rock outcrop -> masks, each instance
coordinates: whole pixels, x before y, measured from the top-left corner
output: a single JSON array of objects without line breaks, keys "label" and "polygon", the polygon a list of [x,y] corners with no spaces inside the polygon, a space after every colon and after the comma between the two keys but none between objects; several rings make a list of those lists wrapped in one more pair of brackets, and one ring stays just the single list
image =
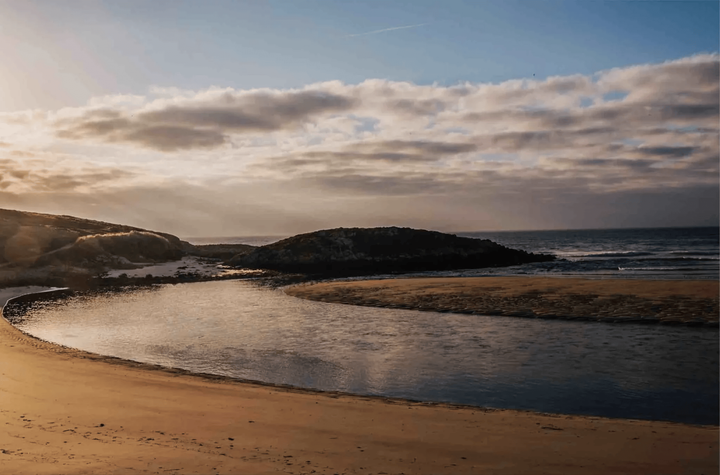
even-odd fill
[{"label": "rock outcrop", "polygon": [[401,272],[460,269],[505,266],[553,260],[555,256],[530,253],[505,247],[489,240],[467,238],[438,232],[394,227],[380,228],[339,228],[298,235],[275,243],[260,247],[231,259],[228,264],[238,267],[268,269],[309,274],[340,275],[354,275],[384,272]]}]

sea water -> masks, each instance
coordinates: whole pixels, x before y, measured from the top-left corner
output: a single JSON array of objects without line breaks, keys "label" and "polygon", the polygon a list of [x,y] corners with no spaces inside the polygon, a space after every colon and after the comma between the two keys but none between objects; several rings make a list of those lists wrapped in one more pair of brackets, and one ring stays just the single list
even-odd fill
[{"label": "sea water", "polygon": [[224,281],[158,286],[128,292],[76,297],[64,302],[40,304],[17,326],[26,332],[46,340],[97,353],[144,362],[271,383],[319,389],[500,408],[524,409],[547,412],[713,424],[718,424],[718,329],[524,319],[372,308],[307,301],[285,295],[282,291],[258,287],[248,281]]},{"label": "sea water", "polygon": [[[530,252],[555,254],[559,260],[549,263],[539,263],[514,267],[504,272],[532,275],[561,275],[602,278],[678,279],[683,280],[705,279],[718,280],[720,265],[719,229],[715,227],[699,227],[695,228],[662,228],[505,232],[488,233],[480,232],[459,234],[468,237],[489,239],[505,246],[526,250]],[[504,270],[496,269],[498,273]]]}]

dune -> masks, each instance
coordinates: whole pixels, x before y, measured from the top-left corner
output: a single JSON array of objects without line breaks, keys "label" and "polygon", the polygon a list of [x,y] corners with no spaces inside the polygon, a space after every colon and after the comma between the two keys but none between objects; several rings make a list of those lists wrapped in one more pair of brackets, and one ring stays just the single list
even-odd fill
[{"label": "dune", "polygon": [[18,474],[92,474],[161,473],[205,474],[270,473],[366,474],[481,473],[506,474],[595,474],[622,473],[641,474],[718,473],[718,427],[684,425],[675,423],[556,415],[433,404],[294,389],[185,372],[91,354],[33,339],[0,318],[0,472]]}]

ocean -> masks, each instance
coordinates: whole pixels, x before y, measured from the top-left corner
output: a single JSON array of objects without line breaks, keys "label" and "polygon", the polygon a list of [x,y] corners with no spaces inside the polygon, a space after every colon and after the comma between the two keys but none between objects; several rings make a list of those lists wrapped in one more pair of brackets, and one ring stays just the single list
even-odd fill
[{"label": "ocean", "polygon": [[[454,233],[459,236],[491,240],[508,247],[536,253],[549,253],[557,256],[557,261],[500,268],[422,273],[425,275],[462,276],[497,275],[537,275],[597,278],[629,278],[675,280],[718,280],[720,276],[720,236],[718,227],[694,227],[690,228],[656,228],[527,231],[465,232]],[[289,236],[241,236],[237,237],[222,237],[188,238],[192,244],[236,243],[256,245],[263,245],[278,241]]]}]

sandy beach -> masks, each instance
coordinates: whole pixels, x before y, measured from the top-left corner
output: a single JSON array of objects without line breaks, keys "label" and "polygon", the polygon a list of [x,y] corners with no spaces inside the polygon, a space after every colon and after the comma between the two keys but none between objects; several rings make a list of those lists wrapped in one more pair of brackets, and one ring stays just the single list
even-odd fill
[{"label": "sandy beach", "polygon": [[534,318],[580,319],[611,322],[680,324],[718,327],[720,284],[717,280],[677,281],[667,280],[554,278],[546,277],[470,277],[466,278],[410,278],[404,279],[326,282],[286,288],[286,293],[297,297],[326,302],[420,310]]},{"label": "sandy beach", "polygon": [[[0,426],[0,472],[17,474],[152,473],[210,474],[261,473],[326,474],[523,473],[605,474],[609,473],[656,474],[709,474],[718,472],[718,427],[693,426],[674,423],[608,419],[437,405],[290,389],[197,375],[85,353],[36,340],[22,333],[0,318]],[[321,285],[361,286],[369,290],[380,284],[369,282]],[[382,287],[409,286],[411,281],[383,281]],[[694,289],[689,294],[705,298],[705,290]],[[310,292],[311,285],[290,290]]]}]

